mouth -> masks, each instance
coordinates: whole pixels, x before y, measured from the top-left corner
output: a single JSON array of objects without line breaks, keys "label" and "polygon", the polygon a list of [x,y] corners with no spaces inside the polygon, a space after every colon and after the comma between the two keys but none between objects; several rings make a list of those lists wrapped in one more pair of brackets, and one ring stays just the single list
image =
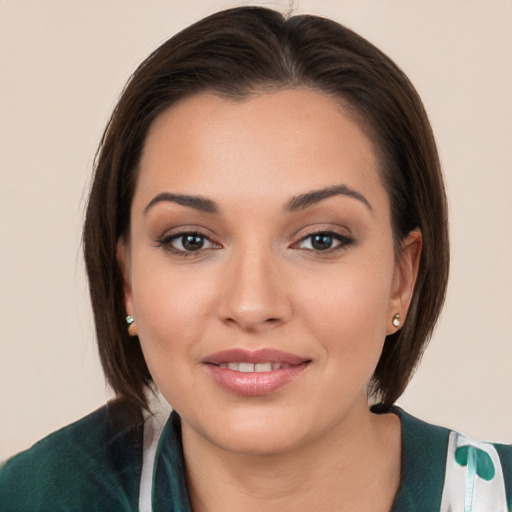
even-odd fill
[{"label": "mouth", "polygon": [[272,349],[266,349],[255,351],[249,351],[242,349],[233,349],[227,351],[219,352],[209,356],[204,361],[205,366],[216,383],[231,393],[246,396],[259,396],[271,394],[300,377],[311,363],[311,359],[296,355]]},{"label": "mouth", "polygon": [[273,362],[257,363],[253,364],[248,362],[231,362],[227,363],[222,363],[218,365],[221,368],[226,368],[235,371],[245,373],[249,373],[254,372],[258,373],[262,372],[266,372],[283,369],[284,368],[289,368],[293,365],[288,364],[278,363]]}]

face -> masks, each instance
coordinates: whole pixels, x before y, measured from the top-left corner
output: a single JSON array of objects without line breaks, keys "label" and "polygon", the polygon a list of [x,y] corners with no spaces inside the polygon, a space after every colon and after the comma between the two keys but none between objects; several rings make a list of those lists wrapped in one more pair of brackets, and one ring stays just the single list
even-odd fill
[{"label": "face", "polygon": [[356,416],[366,413],[366,388],[378,361],[386,334],[396,331],[391,321],[395,312],[405,316],[413,286],[416,236],[405,241],[401,261],[395,261],[388,195],[380,182],[374,146],[334,99],[308,90],[283,90],[235,102],[204,94],[188,98],[160,115],[152,125],[146,141],[131,212],[130,243],[119,245],[119,260],[125,274],[125,309],[136,319],[136,328],[150,372],[160,391],[182,418],[184,431],[218,447],[237,453],[274,453],[296,447],[357,423]]}]

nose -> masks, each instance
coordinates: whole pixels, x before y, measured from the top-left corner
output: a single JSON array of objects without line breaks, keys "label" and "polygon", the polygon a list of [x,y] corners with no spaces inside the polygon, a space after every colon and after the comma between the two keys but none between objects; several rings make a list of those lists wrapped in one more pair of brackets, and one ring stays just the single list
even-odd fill
[{"label": "nose", "polygon": [[226,263],[226,271],[222,277],[223,283],[218,305],[218,314],[221,321],[228,325],[235,326],[245,331],[260,332],[277,326],[286,323],[292,315],[292,304],[287,290],[288,286],[283,272],[279,268],[276,256],[268,253],[245,250],[233,255]]}]

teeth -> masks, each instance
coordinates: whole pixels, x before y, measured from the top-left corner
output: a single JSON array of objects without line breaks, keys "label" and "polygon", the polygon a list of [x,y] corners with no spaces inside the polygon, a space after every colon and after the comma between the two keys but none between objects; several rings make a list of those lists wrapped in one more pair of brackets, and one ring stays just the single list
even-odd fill
[{"label": "teeth", "polygon": [[254,372],[255,370],[255,365],[251,363],[245,363],[245,362],[239,364],[239,367],[238,371],[246,373],[247,372]]},{"label": "teeth", "polygon": [[254,368],[256,372],[264,372],[271,371],[272,369],[272,364],[270,363],[259,363],[254,365]]},{"label": "teeth", "polygon": [[223,363],[219,364],[219,367],[241,372],[243,373],[254,372],[268,372],[273,370],[277,370],[290,367],[290,364],[273,363],[269,362],[263,363],[256,363],[256,364],[245,362],[231,362],[227,363]]}]

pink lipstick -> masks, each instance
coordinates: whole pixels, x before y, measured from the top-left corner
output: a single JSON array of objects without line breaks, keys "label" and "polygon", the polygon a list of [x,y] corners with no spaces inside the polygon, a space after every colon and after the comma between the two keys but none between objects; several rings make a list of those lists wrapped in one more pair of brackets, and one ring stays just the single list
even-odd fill
[{"label": "pink lipstick", "polygon": [[250,351],[242,349],[232,349],[209,355],[204,361],[205,366],[218,384],[225,389],[233,393],[246,396],[260,396],[273,393],[288,383],[298,378],[310,363],[309,359],[303,357],[272,349],[265,349],[254,351]]}]

